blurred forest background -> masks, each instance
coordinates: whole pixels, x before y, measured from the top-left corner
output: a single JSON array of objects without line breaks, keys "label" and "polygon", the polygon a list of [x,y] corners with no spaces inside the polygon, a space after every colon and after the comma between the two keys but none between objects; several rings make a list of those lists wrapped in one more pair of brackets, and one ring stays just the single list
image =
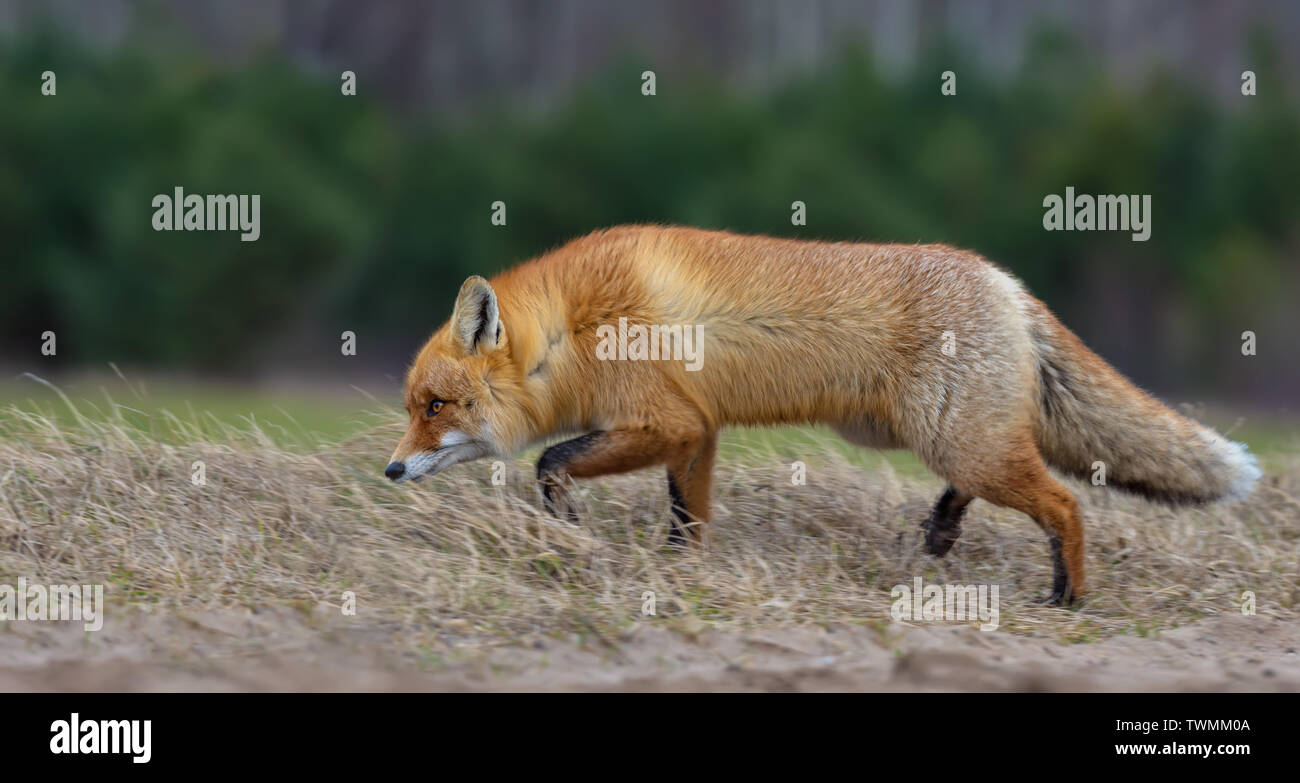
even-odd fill
[{"label": "blurred forest background", "polygon": [[[0,2],[0,370],[46,376],[107,366],[249,380],[278,376],[397,379],[417,345],[443,320],[465,275],[492,273],[594,229],[623,222],[664,222],[806,238],[949,243],[974,249],[1015,273],[1093,348],[1142,385],[1171,398],[1276,410],[1294,404],[1300,378],[1296,301],[1300,286],[1300,4],[1283,2],[665,2],[598,0],[463,2],[182,2]],[[1045,232],[1042,199],[1068,186],[1082,193],[1151,194],[1154,213],[1150,241],[1132,242],[1127,232]],[[188,193],[261,194],[261,239],[244,244],[233,232],[155,232],[151,199],[178,186]],[[1258,96],[1241,95],[1241,71],[1257,73]],[[58,356],[40,355],[41,333],[58,334]],[[356,332],[358,356],[341,356],[339,335]],[[357,73],[357,97],[339,93],[343,70]],[[957,96],[940,95],[940,73],[957,73]],[[791,226],[793,200],[807,203],[808,225]],[[57,97],[42,96],[40,74],[57,73]],[[492,226],[490,204],[507,203],[508,225]],[[1258,356],[1241,356],[1245,330],[1257,333]],[[644,70],[656,71],[657,95],[641,94]]]}]

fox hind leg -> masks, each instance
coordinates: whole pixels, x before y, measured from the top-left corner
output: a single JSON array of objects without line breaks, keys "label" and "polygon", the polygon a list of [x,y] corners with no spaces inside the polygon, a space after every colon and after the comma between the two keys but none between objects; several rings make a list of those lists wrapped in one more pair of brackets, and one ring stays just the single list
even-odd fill
[{"label": "fox hind leg", "polygon": [[925,532],[925,546],[928,553],[940,557],[946,555],[961,533],[961,520],[969,503],[973,500],[974,496],[949,485],[939,499],[922,525]]},{"label": "fox hind leg", "polygon": [[996,505],[1014,509],[1031,517],[1048,536],[1053,562],[1053,584],[1047,603],[1066,606],[1085,593],[1084,528],[1078,501],[1072,493],[1049,475],[1030,434],[1012,440],[1000,458],[974,460],[960,483],[976,496]]},{"label": "fox hind leg", "polygon": [[1035,509],[1030,515],[1048,534],[1053,560],[1053,580],[1052,591],[1045,602],[1056,605],[1068,605],[1084,595],[1085,588],[1084,565],[1084,538],[1082,517],[1077,500],[1074,495],[1044,472],[1035,496],[1029,505]]},{"label": "fox hind leg", "polygon": [[1062,552],[1063,547],[1061,538],[1057,535],[1049,534],[1049,539],[1053,560],[1053,584],[1052,591],[1042,603],[1053,605],[1067,605],[1073,602],[1076,592],[1072,590],[1068,570]]}]

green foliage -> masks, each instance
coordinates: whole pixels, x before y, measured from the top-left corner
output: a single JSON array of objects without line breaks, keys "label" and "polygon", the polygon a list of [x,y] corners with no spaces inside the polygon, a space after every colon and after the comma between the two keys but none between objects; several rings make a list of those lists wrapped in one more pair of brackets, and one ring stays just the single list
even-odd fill
[{"label": "green foliage", "polygon": [[[2,92],[13,101],[0,118],[0,233],[12,240],[1,304],[4,334],[14,341],[54,328],[77,359],[143,360],[196,365],[228,362],[247,350],[262,330],[276,328],[300,311],[333,271],[360,261],[373,243],[375,186],[395,167],[392,124],[374,109],[344,112],[322,87],[275,63],[256,62],[235,73],[218,72],[190,56],[156,64],[128,54],[93,63],[52,41],[0,52]],[[240,242],[237,233],[154,232],[152,197],[178,187],[189,193],[262,194],[262,233],[258,242]],[[37,75],[57,62],[58,95],[48,98],[39,94]]]},{"label": "green foliage", "polygon": [[[0,48],[0,84],[8,102],[0,116],[0,228],[7,240],[0,332],[11,346],[53,328],[76,359],[152,361],[200,367],[238,364],[254,353],[258,337],[303,324],[335,337],[340,328],[365,329],[369,345],[392,338],[407,346],[439,324],[466,274],[494,272],[596,228],[624,222],[663,222],[812,238],[951,243],[978,250],[1019,275],[1086,337],[1159,345],[1163,334],[1107,336],[1098,293],[1125,290],[1151,296],[1183,342],[1226,339],[1223,322],[1250,316],[1259,324],[1279,323],[1292,285],[1300,201],[1291,193],[1300,176],[1300,117],[1277,68],[1256,69],[1270,96],[1213,101],[1197,86],[1159,75],[1142,86],[1117,85],[1067,40],[1045,36],[1010,79],[992,79],[953,51],[936,52],[901,79],[885,79],[862,52],[846,51],[837,65],[760,95],[728,89],[702,73],[659,74],[658,96],[640,94],[639,66],[620,66],[542,115],[509,108],[483,109],[457,121],[401,117],[365,97],[343,98],[333,74],[312,79],[271,58],[220,70],[192,53],[139,54],[149,47],[127,47],[108,57],[91,56],[48,38]],[[151,197],[179,185],[191,193],[259,193],[262,197],[262,239],[243,244],[236,234],[154,232]],[[1043,198],[1069,185],[1083,193],[1152,194],[1154,211],[1151,241],[1134,244],[1126,232],[1049,232],[1042,229]],[[59,97],[40,97],[38,74],[57,61]],[[941,96],[938,73],[958,72],[958,95]],[[508,204],[508,227],[489,224],[491,202]],[[808,204],[808,227],[790,225],[790,203]],[[1215,368],[1179,366],[1176,350],[1166,373],[1206,375]]]}]

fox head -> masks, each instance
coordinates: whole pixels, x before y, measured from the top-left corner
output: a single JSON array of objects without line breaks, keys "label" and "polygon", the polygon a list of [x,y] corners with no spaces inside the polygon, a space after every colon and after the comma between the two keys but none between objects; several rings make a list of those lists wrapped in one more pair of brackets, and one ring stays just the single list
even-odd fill
[{"label": "fox head", "polygon": [[391,479],[399,482],[434,474],[461,462],[509,453],[498,437],[512,428],[506,419],[517,406],[510,403],[522,393],[520,377],[512,358],[505,327],[501,320],[496,293],[484,278],[472,275],[461,287],[451,318],[421,349],[407,375],[404,396],[410,424],[384,472]]}]

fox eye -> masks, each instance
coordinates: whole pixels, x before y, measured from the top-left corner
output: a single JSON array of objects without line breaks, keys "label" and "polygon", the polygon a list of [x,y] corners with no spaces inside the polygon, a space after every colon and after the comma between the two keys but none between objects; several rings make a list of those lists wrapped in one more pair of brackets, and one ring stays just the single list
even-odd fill
[{"label": "fox eye", "polygon": [[443,408],[445,404],[443,401],[435,399],[431,401],[425,414],[430,417],[437,415]]}]

